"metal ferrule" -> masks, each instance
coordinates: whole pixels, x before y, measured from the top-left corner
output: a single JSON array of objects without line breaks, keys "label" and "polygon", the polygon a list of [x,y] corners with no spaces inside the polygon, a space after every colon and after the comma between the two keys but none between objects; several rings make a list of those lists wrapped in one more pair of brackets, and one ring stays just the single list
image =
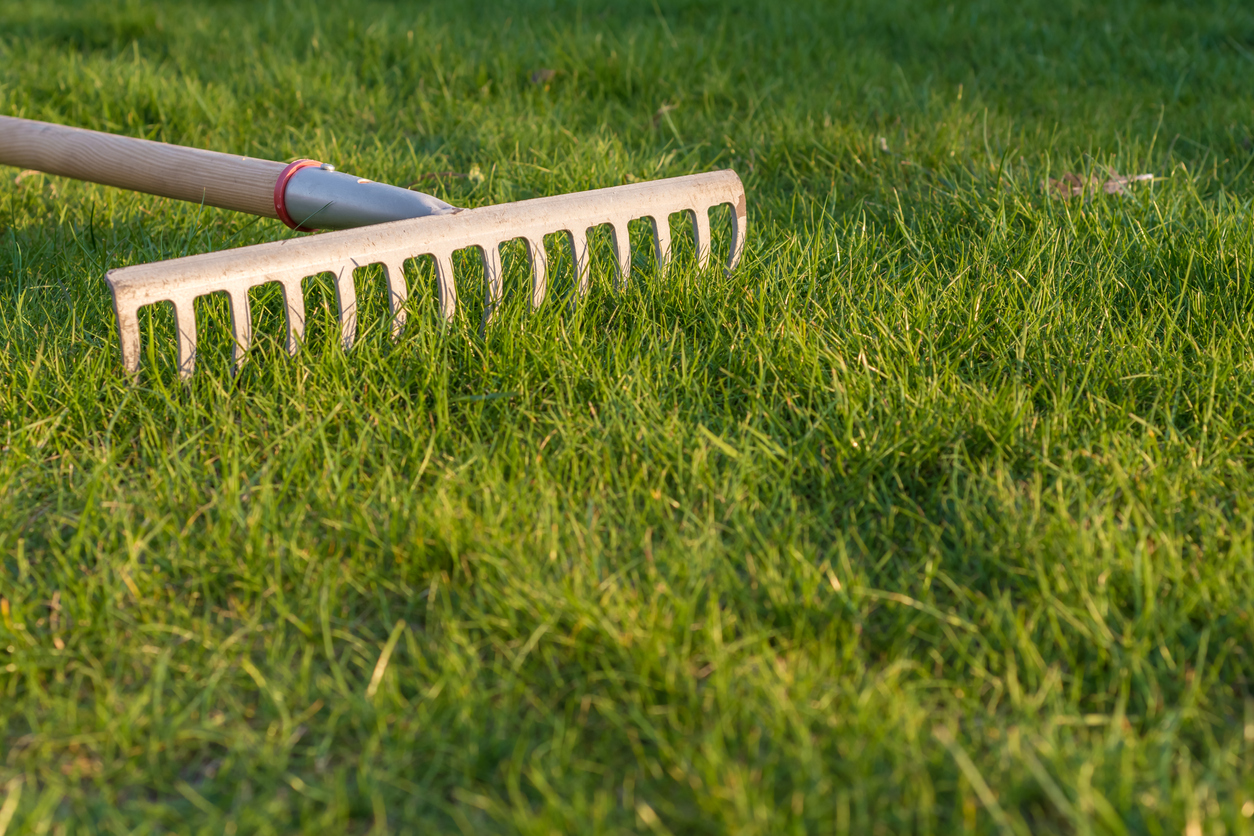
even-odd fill
[{"label": "metal ferrule", "polygon": [[431,195],[372,181],[325,168],[307,167],[295,172],[287,183],[284,195],[287,212],[297,226],[312,229],[347,229],[387,222],[428,216],[452,214],[463,211]]}]

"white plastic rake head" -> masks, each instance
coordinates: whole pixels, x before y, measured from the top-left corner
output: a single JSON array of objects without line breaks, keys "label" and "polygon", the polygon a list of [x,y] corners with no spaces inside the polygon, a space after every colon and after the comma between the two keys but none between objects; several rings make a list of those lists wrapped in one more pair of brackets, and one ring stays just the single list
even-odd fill
[{"label": "white plastic rake head", "polygon": [[708,264],[711,244],[709,210],[722,204],[731,206],[732,232],[728,271],[738,263],[746,238],[746,203],[743,185],[734,171],[721,171],[465,210],[452,214],[416,218],[112,270],[105,276],[114,298],[125,371],[136,374],[140,360],[139,308],[159,302],[172,302],[177,320],[179,373],[185,378],[193,372],[197,340],[193,300],[220,291],[229,298],[235,344],[234,362],[237,366],[252,340],[249,288],[275,282],[282,288],[287,312],[288,350],[293,353],[304,335],[305,311],[301,285],[304,278],[329,272],[334,278],[344,347],[350,347],[356,338],[356,298],[352,271],[371,264],[384,265],[394,336],[403,328],[408,291],[402,269],[406,259],[428,255],[433,256],[441,311],[446,320],[453,317],[457,303],[452,256],[455,251],[475,246],[482,253],[485,283],[485,323],[503,294],[500,244],[519,239],[525,240],[533,273],[532,306],[539,306],[547,292],[547,257],[543,242],[545,234],[565,232],[569,236],[579,296],[587,292],[590,268],[588,230],[608,224],[620,283],[628,279],[631,265],[628,222],[642,218],[651,220],[659,268],[664,270],[671,260],[670,217],[685,212],[691,219],[698,264],[703,270]]}]

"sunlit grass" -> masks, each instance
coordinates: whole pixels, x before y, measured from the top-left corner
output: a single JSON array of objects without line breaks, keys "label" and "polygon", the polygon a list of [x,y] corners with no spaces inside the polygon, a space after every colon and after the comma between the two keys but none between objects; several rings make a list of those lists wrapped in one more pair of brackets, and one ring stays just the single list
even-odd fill
[{"label": "sunlit grass", "polygon": [[[554,239],[551,299],[531,312],[523,253],[507,251],[507,299],[484,333],[473,259],[460,265],[458,318],[442,325],[429,262],[410,263],[408,325],[393,341],[377,269],[361,272],[359,343],[343,351],[328,283],[309,280],[309,336],[289,359],[276,289],[253,293],[258,344],[234,376],[226,304],[201,300],[202,365],[189,384],[177,380],[170,312],[145,314],[147,364],[137,386],[121,379],[106,269],[288,236],[277,223],[6,169],[0,172],[0,740],[0,832],[916,833],[1247,833],[1254,829],[1254,541],[1252,136],[1254,17],[1243,6],[984,2],[969,4],[508,4],[98,3],[0,2],[0,112],[278,159],[310,155],[386,182],[414,182],[466,207],[731,166],[747,184],[751,239],[740,269],[698,271],[687,243],[666,275],[638,247],[634,281],[619,291],[602,247],[588,298],[570,304],[570,262]],[[1050,176],[1154,173],[1126,195],[1054,200],[1041,187]]]}]

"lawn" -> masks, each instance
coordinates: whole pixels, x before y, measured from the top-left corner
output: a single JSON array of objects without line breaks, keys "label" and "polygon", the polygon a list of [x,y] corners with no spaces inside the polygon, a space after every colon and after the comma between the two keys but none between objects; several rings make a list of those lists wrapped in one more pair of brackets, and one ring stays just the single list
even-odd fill
[{"label": "lawn", "polygon": [[[509,247],[506,304],[482,333],[474,264],[463,258],[458,318],[441,323],[428,264],[414,262],[409,326],[391,341],[375,268],[361,271],[362,339],[350,352],[338,346],[325,281],[308,281],[314,326],[296,357],[281,352],[275,299],[257,295],[259,345],[232,376],[226,307],[210,298],[199,307],[204,362],[187,385],[173,371],[170,312],[147,316],[148,360],[136,386],[122,379],[106,269],[291,236],[280,223],[4,168],[0,182],[0,833],[674,833],[1254,834],[1254,11],[1246,4],[1059,0],[711,2],[0,2],[0,112],[279,160],[305,156],[472,206],[730,167],[748,188],[749,247],[735,272],[696,269],[690,245],[664,275],[640,247],[633,282],[617,289],[602,240],[588,298],[569,300],[569,262],[560,260],[552,299],[530,312],[521,253]],[[1102,183],[1142,173],[1147,179],[1107,193]]]}]

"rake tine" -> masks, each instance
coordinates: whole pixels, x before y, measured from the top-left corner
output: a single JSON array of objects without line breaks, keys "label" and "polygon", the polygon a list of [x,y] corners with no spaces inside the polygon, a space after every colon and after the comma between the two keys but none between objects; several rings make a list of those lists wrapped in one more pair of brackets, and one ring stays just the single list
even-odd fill
[{"label": "rake tine", "polygon": [[283,292],[287,315],[287,337],[288,351],[290,355],[296,355],[298,344],[304,340],[306,312],[301,284],[304,277],[303,275],[292,275],[280,282]]},{"label": "rake tine", "polygon": [[649,217],[652,224],[657,261],[659,274],[664,274],[669,266],[671,258],[671,238],[668,216],[664,215],[660,217]]},{"label": "rake tine", "polygon": [[389,311],[392,317],[391,332],[393,339],[398,338],[405,323],[407,314],[404,307],[408,298],[408,290],[405,280],[403,269],[403,261],[394,263],[384,263],[383,267],[389,291],[388,293]]},{"label": "rake tine", "polygon": [[742,194],[737,204],[732,207],[732,239],[727,269],[728,275],[735,268],[743,254],[747,236],[747,216],[745,200]]},{"label": "rake tine", "polygon": [[140,341],[138,315],[138,306],[125,305],[119,304],[118,295],[115,289],[110,285],[111,294],[114,299],[115,314],[117,319],[120,343],[122,364],[125,373],[132,376],[137,375],[140,357]]},{"label": "rake tine", "polygon": [[618,286],[620,290],[625,287],[630,277],[631,265],[629,229],[627,220],[622,220],[610,223],[611,244],[615,254],[618,279]]},{"label": "rake tine", "polygon": [[453,273],[451,252],[442,251],[433,254],[438,287],[439,302],[442,315],[446,321],[451,321],[455,315],[457,303],[457,296]]},{"label": "rake tine", "polygon": [[547,254],[542,239],[525,238],[529,262],[533,272],[532,307],[537,308],[542,304],[547,293]]},{"label": "rake tine", "polygon": [[711,235],[708,208],[698,208],[690,212],[692,221],[694,249],[697,255],[698,269],[705,270],[708,265],[710,254],[710,241]]},{"label": "rake tine", "polygon": [[190,377],[194,369],[197,334],[193,298],[182,300],[174,301],[176,321],[176,327],[178,334],[178,364],[180,377],[186,379]]},{"label": "rake tine", "polygon": [[233,369],[238,370],[244,356],[251,344],[252,335],[250,302],[247,287],[238,287],[228,291],[231,319],[235,342],[233,353]]},{"label": "rake tine", "polygon": [[357,330],[357,313],[356,296],[354,280],[354,271],[355,261],[331,270],[335,278],[335,289],[338,308],[342,322],[341,333],[341,342],[345,350],[350,349],[355,341]]},{"label": "rake tine", "polygon": [[481,333],[491,319],[503,294],[502,265],[499,244],[481,247],[483,263],[485,287],[484,310],[481,326]]},{"label": "rake tine", "polygon": [[589,289],[590,275],[589,243],[587,237],[587,229],[580,232],[573,230],[568,230],[572,252],[572,258],[576,280],[576,297],[585,297]]}]

